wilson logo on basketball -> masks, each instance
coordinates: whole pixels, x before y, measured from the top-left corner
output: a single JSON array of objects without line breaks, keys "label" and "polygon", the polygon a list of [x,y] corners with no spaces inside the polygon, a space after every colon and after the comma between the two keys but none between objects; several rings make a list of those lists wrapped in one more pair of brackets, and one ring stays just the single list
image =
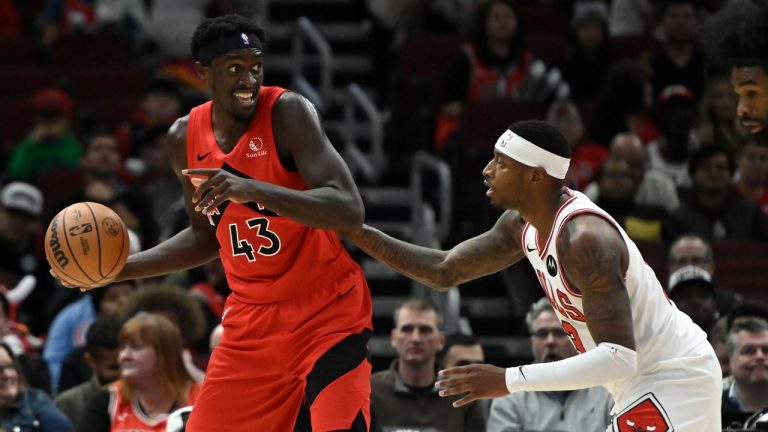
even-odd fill
[{"label": "wilson logo on basketball", "polygon": [[254,153],[246,153],[246,158],[253,158],[263,156],[267,154],[267,151],[263,149],[264,145],[263,140],[259,137],[252,137],[248,143],[249,149]]},{"label": "wilson logo on basketball", "polygon": [[93,226],[89,223],[84,223],[86,224],[77,225],[69,228],[69,235],[73,237],[88,233],[93,231]]},{"label": "wilson logo on basketball", "polygon": [[111,218],[107,216],[102,222],[102,226],[105,233],[111,236],[116,236],[120,234],[120,227],[118,222]]},{"label": "wilson logo on basketball", "polygon": [[50,229],[51,233],[49,244],[50,248],[56,261],[62,268],[67,266],[69,264],[69,260],[61,249],[61,245],[58,236],[59,214],[52,220]]}]

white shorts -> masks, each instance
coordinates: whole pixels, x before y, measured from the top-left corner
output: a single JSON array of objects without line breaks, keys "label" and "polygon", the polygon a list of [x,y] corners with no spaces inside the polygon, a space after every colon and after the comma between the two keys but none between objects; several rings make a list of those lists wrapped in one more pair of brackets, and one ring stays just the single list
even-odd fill
[{"label": "white shorts", "polygon": [[718,361],[711,349],[698,356],[686,357],[663,362],[644,373],[630,386],[614,409],[615,414],[607,432],[721,432],[722,373]]}]

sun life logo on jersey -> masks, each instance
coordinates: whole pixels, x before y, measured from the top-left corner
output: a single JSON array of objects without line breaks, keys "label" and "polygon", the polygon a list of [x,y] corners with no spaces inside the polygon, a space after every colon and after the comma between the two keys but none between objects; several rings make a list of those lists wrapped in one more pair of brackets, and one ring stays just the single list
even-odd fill
[{"label": "sun life logo on jersey", "polygon": [[555,277],[557,274],[557,265],[555,260],[553,256],[549,255],[546,260],[546,264],[547,270],[550,276]]},{"label": "sun life logo on jersey", "polygon": [[267,154],[267,151],[263,149],[264,145],[263,140],[259,137],[252,137],[249,142],[248,146],[252,153],[246,153],[246,158],[253,158],[263,156]]}]

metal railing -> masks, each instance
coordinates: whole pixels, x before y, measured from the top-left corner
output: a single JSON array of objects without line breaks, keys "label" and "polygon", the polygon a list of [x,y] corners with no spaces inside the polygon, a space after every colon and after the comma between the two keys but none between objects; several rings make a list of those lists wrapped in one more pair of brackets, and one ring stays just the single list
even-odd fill
[{"label": "metal railing", "polygon": [[[383,149],[384,119],[381,113],[370,98],[357,83],[348,84],[344,105],[344,119],[342,123],[343,127],[338,131],[344,138],[344,155],[350,165],[353,172],[358,172],[367,180],[372,183],[377,183],[387,164],[387,158]],[[357,145],[357,138],[362,135],[370,140],[370,149],[366,152]],[[366,125],[361,129],[356,118],[356,113],[358,109],[365,115]]]},{"label": "metal railing", "polygon": [[[293,59],[292,78],[294,87],[312,102],[320,112],[325,112],[331,99],[333,56],[332,50],[326,39],[309,19],[301,16],[297,21],[297,30],[293,40],[292,49]],[[305,75],[305,68],[309,62],[304,51],[305,41],[309,42],[318,53],[318,61],[320,75],[318,86],[314,85],[308,81]]]}]

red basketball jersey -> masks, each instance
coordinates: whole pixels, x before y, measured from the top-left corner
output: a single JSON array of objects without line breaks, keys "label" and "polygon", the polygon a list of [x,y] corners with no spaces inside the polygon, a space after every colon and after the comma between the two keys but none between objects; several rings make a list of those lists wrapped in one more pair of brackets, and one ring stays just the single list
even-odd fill
[{"label": "red basketball jersey", "polygon": [[[220,245],[220,255],[233,295],[246,303],[270,303],[293,298],[311,291],[318,285],[334,280],[360,267],[348,256],[335,231],[312,228],[280,215],[255,202],[241,204],[227,201],[217,207],[209,218]],[[220,168],[239,176],[298,190],[305,190],[309,188],[298,173],[285,168],[279,159],[272,130],[272,106],[286,90],[278,87],[261,86],[255,112],[247,130],[229,153],[224,153],[215,140],[212,128],[212,103],[208,102],[194,108],[190,113],[187,130],[187,162],[189,168]]]},{"label": "red basketball jersey", "polygon": [[[140,408],[137,399],[129,400],[124,399],[122,393],[122,381],[118,380],[109,387],[110,395],[110,401],[109,410],[111,425],[110,432],[165,432],[168,415],[164,415],[153,418],[147,417]],[[193,406],[201,387],[197,384],[192,384],[186,398],[185,402],[186,406]]]}]

